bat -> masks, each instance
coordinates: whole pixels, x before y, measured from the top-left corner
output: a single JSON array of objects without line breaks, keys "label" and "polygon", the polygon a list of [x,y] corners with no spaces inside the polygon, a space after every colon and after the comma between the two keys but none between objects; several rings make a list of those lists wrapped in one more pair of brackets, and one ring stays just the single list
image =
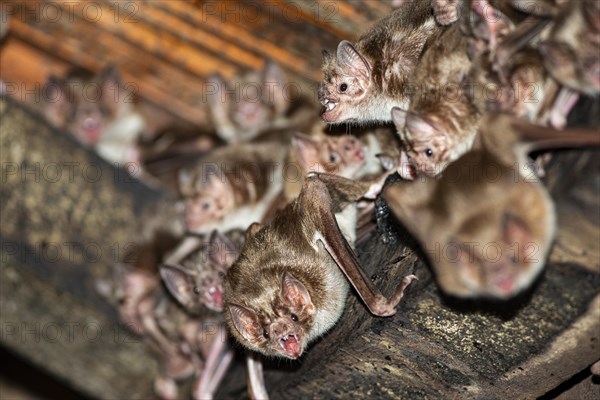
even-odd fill
[{"label": "bat", "polygon": [[281,130],[302,128],[306,120],[310,118],[316,110],[305,98],[288,93],[289,86],[283,70],[278,63],[268,60],[262,71],[250,71],[235,79],[228,85],[219,74],[213,74],[208,81],[209,92],[207,96],[209,110],[217,135],[226,142],[231,143],[247,142],[270,130],[277,129]]},{"label": "bat", "polygon": [[369,191],[369,185],[334,175],[311,173],[306,176],[303,188],[298,198],[282,209],[268,225],[253,224],[248,230],[246,241],[239,258],[228,271],[225,278],[225,320],[230,332],[244,347],[268,356],[296,359],[303,353],[307,345],[330,329],[341,316],[349,288],[348,281],[352,284],[371,312],[379,316],[389,316],[394,314],[406,288],[415,277],[411,275],[404,278],[395,293],[388,299],[376,288],[362,270],[351,247],[355,234],[355,202]]},{"label": "bat", "polygon": [[555,214],[554,205],[548,193],[528,166],[527,154],[532,151],[551,148],[600,145],[600,137],[597,131],[570,129],[563,131],[531,124],[504,114],[488,114],[480,125],[480,148],[473,149],[451,164],[438,179],[426,177],[410,182],[391,185],[384,190],[384,197],[397,218],[415,237],[426,252],[441,289],[449,295],[467,298],[485,297],[499,299],[511,298],[531,285],[542,270],[554,236],[555,228]]},{"label": "bat", "polygon": [[458,23],[446,28],[435,36],[433,42],[425,51],[414,75],[414,86],[418,89],[413,92],[408,110],[403,110],[396,107],[392,109],[391,116],[402,142],[409,168],[403,167],[399,169],[401,176],[406,179],[411,179],[418,174],[434,176],[442,172],[447,165],[469,150],[473,142],[481,115],[471,102],[463,86],[463,82],[468,74],[471,64],[467,52],[468,43]]},{"label": "bat", "polygon": [[287,145],[280,141],[256,143],[244,143],[228,146],[218,149],[197,161],[194,165],[181,169],[179,175],[179,191],[185,203],[186,230],[197,234],[208,233],[215,229],[226,231],[234,229],[244,229],[254,222],[261,221],[281,191],[283,182],[283,164],[287,149]]},{"label": "bat", "polygon": [[438,29],[433,18],[429,0],[418,0],[402,6],[378,22],[358,39],[354,44],[346,40],[340,42],[334,55],[324,51],[322,69],[324,77],[318,88],[318,99],[325,109],[321,116],[324,121],[330,123],[382,121],[391,121],[390,110],[394,106],[406,109],[409,101],[410,81],[414,70],[429,39]]}]

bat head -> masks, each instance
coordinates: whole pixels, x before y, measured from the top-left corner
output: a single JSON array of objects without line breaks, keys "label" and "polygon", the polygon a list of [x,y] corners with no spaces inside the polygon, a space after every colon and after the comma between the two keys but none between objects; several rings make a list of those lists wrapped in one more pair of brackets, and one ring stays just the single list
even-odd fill
[{"label": "bat head", "polygon": [[265,131],[270,125],[272,120],[285,114],[290,105],[289,98],[285,92],[286,79],[283,71],[279,65],[272,61],[267,61],[262,71],[252,71],[234,80],[228,84],[216,73],[209,78],[208,84],[211,89],[208,98],[209,109],[218,135],[227,142],[236,142],[248,140]]},{"label": "bat head", "polygon": [[429,176],[435,176],[441,173],[450,162],[459,157],[452,157],[453,151],[453,142],[448,133],[440,124],[435,124],[432,121],[413,112],[405,111],[395,107],[392,110],[392,119],[397,129],[403,145],[410,168],[403,168],[402,171],[406,171],[411,176],[402,176],[406,179],[412,179],[414,174],[423,174]]},{"label": "bat head", "polygon": [[204,244],[181,261],[180,265],[161,265],[160,270],[161,276],[168,290],[181,305],[187,310],[194,313],[199,312],[204,306],[211,310],[219,312],[223,310],[223,280],[227,271],[239,256],[239,250],[228,237],[215,230],[211,233],[208,243]]},{"label": "bat head", "polygon": [[554,209],[546,191],[537,183],[528,182],[519,176],[517,171],[503,167],[496,160],[493,167],[497,174],[490,178],[484,171],[491,171],[492,164],[483,162],[476,153],[470,152],[449,166],[440,179],[425,177],[414,181],[390,186],[383,195],[396,216],[419,241],[427,255],[440,287],[448,294],[459,297],[508,299],[530,286],[543,268],[554,234]]},{"label": "bat head", "polygon": [[349,41],[343,41],[338,45],[335,57],[324,51],[322,70],[324,74],[324,79],[320,84],[318,90],[319,101],[326,108],[321,116],[324,121],[330,123],[339,123],[354,119],[363,114],[369,99],[369,90],[371,86],[371,65]]},{"label": "bat head", "polygon": [[185,222],[187,230],[198,233],[203,233],[219,221],[223,219],[227,213],[233,209],[234,205],[234,191],[226,175],[218,169],[216,171],[208,168],[201,168],[200,174],[195,174],[191,170],[185,169],[181,170],[179,174],[179,186],[181,194],[185,200]]},{"label": "bat head", "polygon": [[352,178],[366,162],[365,156],[366,152],[364,144],[357,138],[351,135],[331,136],[322,135],[310,136],[297,133],[292,139],[291,148],[295,159],[298,163],[303,175],[309,172],[322,172],[339,175],[348,178]]},{"label": "bat head", "polygon": [[61,80],[51,75],[44,89],[45,105],[44,113],[52,123],[67,130],[83,144],[92,146],[98,143],[106,126],[125,110],[130,107],[129,100],[130,96],[122,87],[121,79],[117,69],[113,66],[109,66],[96,77],[90,77],[84,73],[73,73],[73,76]]},{"label": "bat head", "polygon": [[316,309],[304,284],[287,271],[282,273],[275,273],[269,277],[268,285],[263,285],[263,291],[253,299],[252,306],[229,303],[225,312],[225,317],[230,330],[237,340],[245,346],[268,356],[281,357],[295,359],[301,356],[308,342],[309,336],[314,320]]}]

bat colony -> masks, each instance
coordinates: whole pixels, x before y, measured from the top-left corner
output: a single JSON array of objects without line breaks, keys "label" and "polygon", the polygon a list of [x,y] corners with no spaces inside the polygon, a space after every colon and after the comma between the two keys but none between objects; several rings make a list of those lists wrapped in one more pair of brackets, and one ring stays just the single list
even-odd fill
[{"label": "bat colony", "polygon": [[[397,9],[371,27],[355,42],[343,40],[333,52],[323,50],[322,77],[317,93],[322,110],[305,98],[292,103],[277,89],[271,97],[262,90],[232,99],[232,86],[286,84],[285,72],[273,61],[266,62],[263,71],[251,71],[228,83],[217,73],[209,78],[212,89],[206,105],[213,124],[212,132],[190,133],[181,128],[151,129],[142,109],[129,101],[113,101],[109,93],[125,100],[129,95],[114,67],[89,77],[74,72],[62,79],[50,77],[45,95],[64,100],[44,103],[43,111],[49,120],[109,161],[141,163],[147,181],[171,190],[171,197],[142,219],[138,253],[114,267],[114,276],[98,282],[98,290],[116,307],[123,322],[144,338],[161,362],[161,372],[154,382],[157,394],[166,399],[177,397],[178,381],[194,376],[194,398],[212,398],[234,354],[227,336],[246,349],[250,397],[267,398],[260,356],[298,359],[314,340],[326,334],[340,320],[349,291],[359,296],[372,314],[381,317],[393,315],[415,275],[400,276],[394,294],[386,298],[364,273],[354,249],[361,218],[372,213],[372,200],[381,194],[398,220],[424,249],[439,286],[446,295],[468,298],[509,299],[531,286],[544,267],[555,233],[555,205],[532,167],[530,152],[566,147],[600,146],[598,131],[565,128],[567,115],[580,95],[600,94],[600,2],[593,0],[408,0],[395,2]],[[99,100],[92,102],[76,95],[64,95],[72,83],[95,82],[103,91]],[[501,255],[492,260],[469,243],[494,243]],[[327,134],[335,124],[355,124],[358,136]],[[384,187],[386,177],[397,172],[402,180]],[[493,167],[499,179],[491,180],[483,173]],[[438,253],[440,248],[453,248],[453,256]],[[291,165],[299,179],[286,179]]]}]

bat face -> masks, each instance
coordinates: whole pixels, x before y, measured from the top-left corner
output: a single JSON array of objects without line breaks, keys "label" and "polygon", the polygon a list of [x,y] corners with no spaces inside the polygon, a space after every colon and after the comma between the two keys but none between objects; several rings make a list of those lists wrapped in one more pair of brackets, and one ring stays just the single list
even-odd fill
[{"label": "bat face", "polygon": [[129,105],[124,104],[130,96],[120,88],[121,82],[118,72],[114,67],[109,67],[95,77],[75,76],[62,79],[50,77],[44,91],[46,100],[44,113],[52,123],[67,130],[83,144],[92,146],[98,143],[101,139],[103,131],[107,125],[116,118],[120,110]]},{"label": "bat face", "polygon": [[292,151],[304,174],[311,172],[324,172],[334,174],[348,178],[352,178],[366,162],[365,155],[366,151],[365,146],[359,139],[351,135],[333,136],[328,136],[320,135],[311,137],[306,135],[296,134],[292,140]]},{"label": "bat face", "polygon": [[[461,297],[486,297],[500,299],[508,299],[515,296],[532,283],[542,270],[549,247],[549,240],[545,235],[541,237],[533,236],[541,230],[552,232],[551,212],[543,215],[541,221],[524,220],[509,211],[508,205],[503,209],[489,209],[464,221],[457,233],[448,240],[445,254],[441,256],[441,262],[436,271],[441,288],[448,293]],[[546,210],[551,207],[547,199],[539,199],[538,204],[543,206]],[[538,195],[534,192],[530,193],[519,193],[526,196]],[[519,207],[526,207],[525,202],[521,201]]]},{"label": "bat face", "polygon": [[[279,274],[267,277],[268,281],[260,285],[265,288],[253,302],[256,306],[250,307],[234,304],[228,306],[227,319],[234,334],[243,345],[266,355],[295,359],[301,356],[308,342],[308,336],[314,321],[316,310],[309,293],[305,286],[288,271]],[[257,279],[265,279],[265,276]]]},{"label": "bat face", "polygon": [[218,134],[221,138],[229,142],[246,141],[255,137],[269,128],[273,120],[284,115],[290,105],[284,91],[286,82],[283,71],[279,65],[273,62],[267,62],[263,71],[252,71],[235,80],[229,85],[217,74],[209,78],[209,83],[216,89],[208,98],[209,109]]},{"label": "bat face", "polygon": [[225,217],[234,207],[233,194],[233,190],[226,176],[220,172],[200,178],[196,177],[190,170],[182,169],[179,175],[179,183],[180,191],[185,200],[185,223],[187,230],[194,232],[201,232],[206,226],[211,226]]},{"label": "bat face", "polygon": [[590,95],[594,95],[600,92],[600,56],[597,50],[600,45],[600,5],[595,0],[581,0],[570,6],[561,7],[561,14],[557,17],[547,40],[540,44],[540,51],[544,58],[544,64],[552,76],[565,86]]},{"label": "bat face", "polygon": [[223,310],[223,280],[226,272],[236,260],[240,249],[226,237],[217,231],[212,231],[208,243],[202,245],[180,262],[180,266],[162,265],[160,269],[161,276],[171,294],[190,312],[198,313],[204,306],[211,310],[219,312]]},{"label": "bat face", "polygon": [[409,176],[402,176],[406,179],[413,179],[415,174],[423,174],[429,176],[435,176],[441,172],[451,160],[451,152],[453,144],[447,132],[438,124],[434,125],[431,120],[427,120],[413,112],[401,110],[395,107],[392,111],[392,118],[403,143],[406,154],[407,160],[413,170],[403,169]]},{"label": "bat face", "polygon": [[[385,197],[397,217],[418,239],[427,253],[440,287],[448,294],[459,297],[485,297],[501,299],[511,298],[530,285],[543,268],[554,234],[554,212],[553,205],[546,191],[537,182],[528,182],[514,169],[502,164],[499,160],[485,152],[471,151],[449,165],[445,172],[437,179],[427,177],[400,185],[395,185],[386,190]],[[492,180],[484,171],[494,169],[497,173]]]},{"label": "bat face", "polygon": [[324,121],[330,123],[338,123],[355,119],[366,107],[370,98],[371,78],[371,68],[368,62],[349,41],[342,41],[338,46],[335,58],[324,51],[323,70],[325,78],[320,84],[318,91],[319,102],[326,108],[321,116]]}]

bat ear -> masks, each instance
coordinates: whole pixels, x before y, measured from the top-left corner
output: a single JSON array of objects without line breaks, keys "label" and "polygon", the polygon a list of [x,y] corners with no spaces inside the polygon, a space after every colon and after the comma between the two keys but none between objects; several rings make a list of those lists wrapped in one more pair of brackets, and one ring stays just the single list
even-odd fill
[{"label": "bat ear", "polygon": [[361,75],[366,78],[370,78],[371,69],[368,63],[356,49],[351,42],[345,40],[340,42],[337,48],[336,57],[337,64],[345,70]]},{"label": "bat ear", "polygon": [[99,77],[101,84],[101,97],[102,102],[113,115],[117,114],[119,109],[125,102],[128,97],[123,89],[122,80],[118,68],[113,63],[100,72]]},{"label": "bat ear", "polygon": [[516,244],[517,246],[516,253],[524,255],[528,253],[526,250],[534,241],[529,229],[528,229],[527,225],[521,218],[509,213],[505,213],[502,218],[502,232],[504,241],[510,245]]},{"label": "bat ear", "polygon": [[184,168],[179,171],[178,176],[178,184],[179,190],[181,195],[185,197],[192,194],[194,189],[194,177],[190,170]]},{"label": "bat ear", "polygon": [[404,130],[406,123],[407,115],[407,111],[401,109],[397,107],[393,107],[391,111],[392,120],[397,130],[400,131]]},{"label": "bat ear", "polygon": [[44,87],[43,96],[45,101],[44,108],[44,115],[52,124],[59,127],[64,125],[67,119],[68,109],[70,102],[70,93],[66,91],[60,79],[53,75],[51,75],[48,79]]},{"label": "bat ear", "polygon": [[292,135],[291,148],[293,153],[303,172],[306,173],[319,162],[319,153],[320,145],[319,141],[309,136],[297,132]]},{"label": "bat ear", "polygon": [[227,86],[220,74],[216,73],[210,76],[207,81],[207,100],[209,112],[212,118],[216,130],[219,137],[227,142],[235,141],[237,134],[235,126],[229,117],[231,100],[228,94]]},{"label": "bat ear", "polygon": [[273,105],[276,114],[283,114],[287,109],[289,105],[289,102],[284,89],[286,83],[284,71],[278,63],[268,59],[266,63],[265,62],[263,81],[267,89],[268,103]]},{"label": "bat ear", "polygon": [[253,236],[255,236],[258,231],[263,228],[263,225],[259,223],[255,222],[256,223],[252,223],[247,229],[246,234],[246,241],[250,240]]},{"label": "bat ear", "polygon": [[436,135],[443,134],[443,132],[437,131],[434,126],[433,126],[423,118],[417,114],[412,112],[407,112],[406,119],[406,127],[409,132],[411,139],[415,140],[422,141],[428,140]]},{"label": "bat ear", "polygon": [[217,265],[228,268],[235,262],[239,255],[239,251],[231,241],[225,235],[214,229],[210,236],[209,241],[210,250],[209,255],[211,261]]},{"label": "bat ear", "polygon": [[256,313],[252,310],[242,306],[231,304],[228,308],[233,324],[242,337],[249,341],[254,341],[261,333],[261,325],[258,320]]},{"label": "bat ear", "polygon": [[286,271],[282,276],[281,289],[281,297],[287,302],[300,309],[306,308],[308,306],[312,305],[311,297],[305,286],[290,273]]},{"label": "bat ear", "polygon": [[213,173],[209,173],[208,168],[204,170],[207,174],[204,181],[205,183],[205,187],[210,189],[211,196],[215,198],[233,198],[233,191],[231,186],[228,180],[226,175],[219,169]]},{"label": "bat ear", "polygon": [[194,276],[188,271],[176,266],[166,265],[160,265],[160,274],[168,290],[178,302],[185,306],[189,305],[193,301],[195,284]]},{"label": "bat ear", "polygon": [[386,171],[390,171],[398,167],[398,162],[395,158],[390,155],[386,153],[380,153],[375,156],[379,159],[379,160],[383,169]]}]

